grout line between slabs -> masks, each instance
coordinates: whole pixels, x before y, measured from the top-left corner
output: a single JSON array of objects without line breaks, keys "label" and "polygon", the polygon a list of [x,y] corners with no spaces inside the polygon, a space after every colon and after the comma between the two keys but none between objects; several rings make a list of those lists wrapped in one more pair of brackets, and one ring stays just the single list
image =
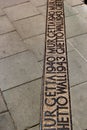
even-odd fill
[{"label": "grout line between slabs", "polygon": [[14,30],[3,33],[0,34],[0,36],[3,35],[13,32],[17,31],[16,30],[15,28]]},{"label": "grout line between slabs", "polygon": [[30,51],[28,50],[30,49],[26,49],[26,50],[18,52],[8,56],[1,58],[0,57],[0,61],[1,61],[8,58],[22,53]]},{"label": "grout line between slabs", "polygon": [[[21,40],[24,40],[34,37],[44,34],[46,34],[44,32],[36,35],[33,35],[29,37],[23,38],[17,30],[16,26],[13,24],[17,21],[11,21],[7,14],[5,16],[7,17],[9,21],[12,25],[14,29],[15,30],[9,31],[5,33],[0,34],[1,35],[2,35],[16,31],[19,36]],[[36,16],[40,15],[43,16],[40,14],[36,14],[38,15],[34,15]],[[28,18],[23,18],[26,19],[31,17],[26,17]],[[23,20],[22,18],[20,21]],[[32,17],[34,17],[33,15]]]},{"label": "grout line between slabs", "polygon": [[40,123],[38,123],[34,125],[26,128],[23,130],[28,130],[35,127],[40,125]]},{"label": "grout line between slabs", "polygon": [[41,79],[41,77],[37,77],[39,78],[33,79],[33,80],[22,83],[11,88],[5,89],[7,90],[2,90],[2,92],[5,92],[16,88],[21,87],[21,86],[32,82],[37,80]]},{"label": "grout line between slabs", "polygon": [[16,31],[19,36],[21,40],[23,40],[20,34],[17,30],[17,29],[14,24],[10,19],[6,13],[6,15],[7,17],[10,22],[15,30],[13,31]]},{"label": "grout line between slabs", "polygon": [[85,3],[82,3],[77,5],[73,5],[70,7],[75,7],[83,5]]},{"label": "grout line between slabs", "polygon": [[24,39],[24,41],[30,38],[36,37],[44,34],[45,35],[44,31],[43,33],[42,33],[35,35],[29,36],[31,37],[22,38],[23,41]]},{"label": "grout line between slabs", "polygon": [[10,111],[9,111],[7,103],[5,99],[2,91],[1,90],[1,95],[3,99],[6,106],[8,112],[10,116],[14,126],[15,130],[17,130],[17,127],[12,116]]},{"label": "grout line between slabs", "polygon": [[0,114],[3,114],[9,112],[9,110],[5,110],[5,111],[0,112]]},{"label": "grout line between slabs", "polygon": [[73,43],[69,43],[74,49],[81,57],[86,63],[87,61],[87,59],[80,53],[78,49],[75,48],[74,45],[71,44]]},{"label": "grout line between slabs", "polygon": [[78,83],[76,84],[71,86],[71,89],[80,85],[87,83],[87,81],[82,81],[84,82]]},{"label": "grout line between slabs", "polygon": [[12,21],[12,23],[13,23],[24,20],[30,18],[35,17],[39,15],[43,16],[41,15],[43,14],[39,13],[38,14],[26,17],[22,18]]},{"label": "grout line between slabs", "polygon": [[1,14],[0,17],[2,17],[6,15],[7,14]]},{"label": "grout line between slabs", "polygon": [[67,40],[72,38],[81,36],[87,34],[87,32],[73,36],[65,38],[67,39]]},{"label": "grout line between slabs", "polygon": [[38,7],[36,8],[46,6],[46,4],[41,5],[35,7]]}]

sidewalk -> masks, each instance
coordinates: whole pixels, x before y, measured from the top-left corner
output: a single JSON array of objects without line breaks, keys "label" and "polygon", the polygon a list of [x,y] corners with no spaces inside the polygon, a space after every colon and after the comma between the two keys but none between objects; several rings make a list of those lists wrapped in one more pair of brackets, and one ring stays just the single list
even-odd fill
[{"label": "sidewalk", "polygon": [[[39,130],[40,104],[41,82],[42,73],[43,67],[44,41],[45,37],[45,29],[46,7],[46,0],[0,0],[0,87],[1,91],[0,92],[0,130]],[[73,119],[73,130],[86,130],[87,128],[87,70],[87,6],[82,3],[81,0],[65,0],[66,32],[68,51],[69,69],[71,92],[72,113]]]}]

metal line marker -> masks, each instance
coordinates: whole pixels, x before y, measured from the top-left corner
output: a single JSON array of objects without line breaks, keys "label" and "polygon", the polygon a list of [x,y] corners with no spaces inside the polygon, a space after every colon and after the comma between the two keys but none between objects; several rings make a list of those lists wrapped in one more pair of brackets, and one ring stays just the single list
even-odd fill
[{"label": "metal line marker", "polygon": [[68,66],[66,41],[65,26],[64,7],[64,1],[62,0],[47,0],[47,11],[46,30],[45,49],[44,66],[43,83],[42,92],[41,117],[40,130],[72,130],[71,109],[70,96],[70,94],[69,77],[68,74]]}]

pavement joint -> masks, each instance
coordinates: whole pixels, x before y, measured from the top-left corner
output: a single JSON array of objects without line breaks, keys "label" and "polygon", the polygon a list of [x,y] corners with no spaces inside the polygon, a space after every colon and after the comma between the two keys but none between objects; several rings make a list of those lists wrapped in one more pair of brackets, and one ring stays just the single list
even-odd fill
[{"label": "pavement joint", "polygon": [[77,84],[71,86],[71,88],[77,87],[78,85],[82,85],[86,83],[87,83],[87,81],[83,81],[85,82],[81,82]]},{"label": "pavement joint", "polygon": [[14,125],[15,130],[17,130],[17,128],[12,116],[8,108],[8,106],[3,94],[2,90],[1,93],[1,94],[5,104],[7,109],[7,111],[2,112],[4,113],[8,112]]},{"label": "pavement joint", "polygon": [[46,33],[39,33],[41,34],[33,35],[32,36],[25,38],[21,38],[24,40],[28,40],[26,39],[32,38],[38,36],[45,34]]},{"label": "pavement joint", "polygon": [[40,7],[46,6],[46,4],[42,4],[44,5],[36,6],[37,8]]},{"label": "pavement joint", "polygon": [[85,33],[84,33],[77,35],[70,37],[66,38],[69,39],[76,37],[87,34],[87,32]]},{"label": "pavement joint", "polygon": [[14,86],[11,88],[4,90],[1,91],[4,92],[14,89],[18,87],[22,87],[21,86],[32,82],[38,80],[42,78],[40,77],[37,78],[30,81],[25,82],[21,84]]},{"label": "pavement joint", "polygon": [[84,4],[85,3],[81,3],[81,4],[71,6],[73,7],[80,6]]},{"label": "pavement joint", "polygon": [[3,35],[13,32],[16,32],[16,29],[15,29],[11,31],[9,31],[5,33],[0,34],[0,36]]},{"label": "pavement joint", "polygon": [[42,62],[44,59],[40,60],[37,62]]},{"label": "pavement joint", "polygon": [[7,14],[4,14],[0,15],[0,17],[2,17],[6,15]]},{"label": "pavement joint", "polygon": [[24,51],[21,51],[11,55],[1,58],[0,57],[0,61],[5,59],[16,55],[21,53],[29,51],[29,49],[25,49]]},{"label": "pavement joint", "polygon": [[74,47],[75,46],[70,43],[73,47],[75,51],[79,54],[84,61],[87,62],[87,60],[79,51],[79,50]]},{"label": "pavement joint", "polygon": [[2,114],[8,112],[9,112],[9,110],[5,110],[5,111],[0,112],[0,114]]},{"label": "pavement joint", "polygon": [[7,34],[13,32],[15,32],[17,30],[15,29],[11,31],[9,31],[5,33],[0,34],[1,35]]},{"label": "pavement joint", "polygon": [[19,21],[29,18],[35,17],[39,15],[41,15],[41,13],[34,15],[23,18],[16,20],[12,21],[13,23]]},{"label": "pavement joint", "polygon": [[34,125],[29,127],[27,127],[23,130],[28,130],[35,127],[40,125],[40,123],[38,123]]},{"label": "pavement joint", "polygon": [[[23,40],[20,34],[17,30],[13,22],[13,20],[12,22],[6,13],[6,15],[7,17],[11,23],[13,25],[14,29],[13,31],[9,31],[9,33],[12,32],[16,31],[20,38]],[[5,32],[4,34],[6,34]]]}]

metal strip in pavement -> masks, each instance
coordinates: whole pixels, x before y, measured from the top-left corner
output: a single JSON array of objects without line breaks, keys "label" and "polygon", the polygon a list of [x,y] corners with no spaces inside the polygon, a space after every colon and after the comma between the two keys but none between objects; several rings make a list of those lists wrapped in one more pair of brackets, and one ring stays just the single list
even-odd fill
[{"label": "metal strip in pavement", "polygon": [[47,0],[47,14],[46,27],[45,51],[44,63],[43,78],[42,94],[41,111],[40,130],[72,130],[72,120],[71,111],[70,92],[69,79],[68,68],[67,49],[66,40],[65,25],[64,6],[64,1],[62,0]]}]

